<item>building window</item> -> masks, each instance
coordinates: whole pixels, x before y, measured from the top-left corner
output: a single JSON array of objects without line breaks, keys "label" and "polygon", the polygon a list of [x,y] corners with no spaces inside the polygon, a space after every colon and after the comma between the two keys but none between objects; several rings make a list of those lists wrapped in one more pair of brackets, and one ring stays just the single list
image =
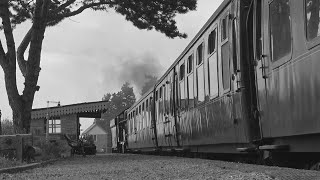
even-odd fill
[{"label": "building window", "polygon": [[57,133],[61,133],[61,121],[59,120],[49,120],[49,133],[53,133],[51,134]]},{"label": "building window", "polygon": [[[274,62],[291,53],[292,42],[291,37],[291,21],[289,0],[275,0],[270,3],[270,41],[271,47],[272,61]],[[318,17],[319,19],[319,14]]]},{"label": "building window", "polygon": [[305,5],[306,11],[305,9],[306,14],[307,38],[309,41],[319,36],[320,36],[320,30],[319,26],[320,22],[319,14],[320,10],[320,0],[305,0]]},{"label": "building window", "polygon": [[92,135],[93,137],[94,142],[97,142],[97,135]]}]

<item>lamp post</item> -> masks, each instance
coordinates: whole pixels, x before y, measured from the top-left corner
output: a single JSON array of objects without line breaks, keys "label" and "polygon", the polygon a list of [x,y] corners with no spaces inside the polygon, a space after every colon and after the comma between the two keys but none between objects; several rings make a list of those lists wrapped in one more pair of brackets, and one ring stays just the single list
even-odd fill
[{"label": "lamp post", "polygon": [[49,104],[52,103],[56,103],[59,107],[60,105],[60,101],[47,101],[47,107],[46,120],[47,118],[46,127],[46,139],[48,142],[49,134],[49,121],[50,117],[49,112]]}]

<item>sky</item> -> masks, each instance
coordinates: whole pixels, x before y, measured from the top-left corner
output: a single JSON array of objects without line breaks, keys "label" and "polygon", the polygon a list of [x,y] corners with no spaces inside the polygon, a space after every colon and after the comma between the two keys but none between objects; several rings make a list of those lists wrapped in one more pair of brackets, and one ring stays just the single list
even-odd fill
[{"label": "sky", "polygon": [[[42,51],[41,62],[41,70],[38,83],[40,90],[36,92],[34,101],[33,108],[40,108],[47,107],[47,101],[60,101],[62,105],[86,102],[100,101],[105,93],[119,92],[123,83],[128,82],[133,86],[136,96],[138,96],[145,81],[145,74],[161,77],[163,73],[167,70],[218,7],[224,0],[198,0],[197,10],[176,17],[178,29],[183,32],[187,33],[188,38],[184,39],[177,38],[173,39],[168,38],[163,34],[154,30],[149,31],[136,28],[121,15],[116,13],[111,10],[108,12],[100,12],[88,10],[79,15],[72,17],[53,27],[47,28],[45,35]],[[5,88],[3,71],[0,69],[0,108],[2,111],[2,119],[7,118],[12,119],[12,113],[9,104]],[[16,28],[14,32],[16,47],[21,42],[23,37],[31,26],[31,23],[24,23]],[[23,88],[23,79],[21,73],[17,69],[18,79],[17,79],[19,91],[22,92]],[[2,33],[0,36],[2,42],[5,42]],[[57,106],[53,102],[50,106]],[[93,123],[89,120],[87,124]]]}]

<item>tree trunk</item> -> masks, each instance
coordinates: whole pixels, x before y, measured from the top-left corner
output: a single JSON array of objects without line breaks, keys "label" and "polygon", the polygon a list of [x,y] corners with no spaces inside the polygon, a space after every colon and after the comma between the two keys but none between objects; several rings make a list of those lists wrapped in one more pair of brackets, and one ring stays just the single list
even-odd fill
[{"label": "tree trunk", "polygon": [[16,78],[16,68],[9,65],[3,68],[4,69],[5,83],[8,96],[9,103],[11,107],[13,115],[13,119],[14,129],[15,133],[29,133],[31,116],[32,104],[33,99],[24,98],[23,99],[24,95],[20,96],[17,89]]},{"label": "tree trunk", "polygon": [[0,109],[0,135],[2,135],[2,123],[1,118],[2,114]]},{"label": "tree trunk", "polygon": [[[18,58],[16,59],[16,51],[9,14],[10,16],[8,2],[4,3],[0,8],[0,15],[2,19],[5,35],[7,41],[8,53],[4,53],[1,43],[0,54],[0,64],[4,71],[6,89],[8,96],[9,103],[13,113],[14,133],[29,133],[30,131],[31,113],[35,92],[39,90],[39,86],[37,86],[40,69],[40,64],[42,44],[46,27],[46,19],[49,6],[50,0],[37,0],[34,14],[33,25],[22,42]],[[19,66],[25,79],[24,88],[22,95],[20,95],[17,88],[16,75],[16,60],[23,62],[19,64]],[[29,44],[28,62],[24,60],[24,53]]]}]

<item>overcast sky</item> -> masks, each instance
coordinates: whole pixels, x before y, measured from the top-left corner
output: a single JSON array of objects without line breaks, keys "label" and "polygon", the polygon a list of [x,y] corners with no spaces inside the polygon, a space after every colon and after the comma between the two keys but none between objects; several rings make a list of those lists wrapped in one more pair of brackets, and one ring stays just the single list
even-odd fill
[{"label": "overcast sky", "polygon": [[[221,3],[223,0],[198,0],[198,5],[197,10],[184,15],[178,15],[176,19],[179,30],[188,34],[188,39],[169,39],[165,35],[155,31],[140,30],[135,27],[122,16],[113,12],[96,12],[88,10],[77,16],[65,20],[56,26],[47,28],[43,45],[41,65],[41,70],[38,84],[40,87],[40,91],[36,92],[34,101],[33,108],[41,108],[47,106],[46,101],[61,101],[61,105],[85,102],[100,101],[105,93],[118,92],[122,84],[127,81],[131,83],[134,88],[135,94],[139,93],[144,82],[144,74],[150,74],[160,77],[174,61],[188,44]],[[11,119],[12,113],[9,105],[4,83],[3,72],[1,68],[0,73],[0,108],[3,114],[2,119],[7,117]],[[20,43],[24,35],[31,26],[28,22],[17,27],[14,33],[16,44]],[[23,90],[23,82],[19,71],[18,84],[20,92]],[[0,39],[4,42],[2,34]]]}]

